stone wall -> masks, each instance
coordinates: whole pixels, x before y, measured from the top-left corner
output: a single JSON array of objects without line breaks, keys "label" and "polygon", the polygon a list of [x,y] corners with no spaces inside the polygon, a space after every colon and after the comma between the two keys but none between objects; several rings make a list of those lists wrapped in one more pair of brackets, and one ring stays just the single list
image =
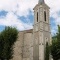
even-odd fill
[{"label": "stone wall", "polygon": [[16,42],[14,46],[14,55],[12,56],[14,56],[12,60],[33,60],[33,30],[29,30],[25,31],[19,32],[17,41]]},{"label": "stone wall", "polygon": [[23,58],[23,53],[22,55],[23,51],[23,32],[19,32],[17,41],[16,42],[14,46],[14,52],[13,59],[11,60],[23,60],[22,56]]}]

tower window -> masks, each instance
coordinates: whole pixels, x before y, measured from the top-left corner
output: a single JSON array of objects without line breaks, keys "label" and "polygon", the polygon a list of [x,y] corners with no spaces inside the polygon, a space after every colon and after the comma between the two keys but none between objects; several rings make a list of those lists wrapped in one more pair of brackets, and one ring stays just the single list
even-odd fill
[{"label": "tower window", "polygon": [[44,19],[46,22],[46,11],[44,11]]},{"label": "tower window", "polygon": [[38,21],[38,11],[37,13],[37,23]]}]

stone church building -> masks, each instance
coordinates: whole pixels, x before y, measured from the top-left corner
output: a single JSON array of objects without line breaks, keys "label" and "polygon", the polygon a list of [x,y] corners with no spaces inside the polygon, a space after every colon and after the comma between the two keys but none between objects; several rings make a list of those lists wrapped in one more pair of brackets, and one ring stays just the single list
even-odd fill
[{"label": "stone church building", "polygon": [[44,60],[45,56],[45,51],[46,43],[50,44],[51,40],[51,36],[50,27],[49,14],[49,9],[50,9],[48,5],[46,4],[45,4],[44,0],[39,0],[38,4],[35,6],[33,10],[34,10],[34,22],[33,29],[30,30],[20,31],[18,35],[18,39],[15,44],[14,47],[14,53],[13,57],[14,55],[13,60]]}]

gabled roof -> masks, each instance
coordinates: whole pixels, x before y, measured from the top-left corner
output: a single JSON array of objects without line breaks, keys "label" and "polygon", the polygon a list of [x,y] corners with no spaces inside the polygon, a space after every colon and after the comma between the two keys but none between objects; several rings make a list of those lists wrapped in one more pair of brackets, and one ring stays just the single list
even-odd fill
[{"label": "gabled roof", "polygon": [[20,34],[20,32],[27,33],[33,33],[33,29],[31,29],[29,30],[19,31]]}]

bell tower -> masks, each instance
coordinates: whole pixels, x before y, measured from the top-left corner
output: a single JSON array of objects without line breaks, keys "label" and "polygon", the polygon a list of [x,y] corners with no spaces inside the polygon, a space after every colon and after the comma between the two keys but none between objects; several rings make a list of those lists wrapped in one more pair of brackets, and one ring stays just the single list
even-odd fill
[{"label": "bell tower", "polygon": [[50,10],[49,6],[46,5],[44,1],[45,0],[39,0],[38,4],[34,7],[34,21],[33,34],[34,39],[32,40],[34,40],[33,43],[34,41],[33,46],[33,60],[45,60],[45,51],[46,43],[50,44],[51,36],[50,28],[49,15],[49,8]]}]

